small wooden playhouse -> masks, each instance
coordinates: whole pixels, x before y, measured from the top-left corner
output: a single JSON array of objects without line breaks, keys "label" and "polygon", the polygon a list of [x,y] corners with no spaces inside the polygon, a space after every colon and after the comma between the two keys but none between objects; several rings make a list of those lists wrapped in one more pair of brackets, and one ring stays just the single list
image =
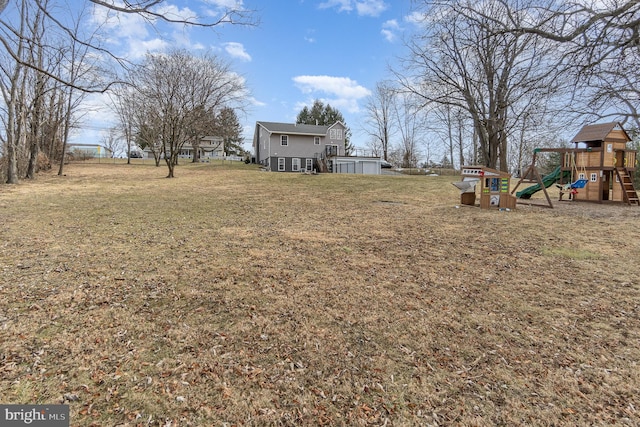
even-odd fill
[{"label": "small wooden playhouse", "polygon": [[514,209],[516,206],[516,198],[510,194],[510,184],[511,176],[509,173],[482,166],[462,166],[462,181],[451,183],[461,191],[461,204],[474,206],[476,199],[476,184],[480,184],[480,208],[485,209]]}]

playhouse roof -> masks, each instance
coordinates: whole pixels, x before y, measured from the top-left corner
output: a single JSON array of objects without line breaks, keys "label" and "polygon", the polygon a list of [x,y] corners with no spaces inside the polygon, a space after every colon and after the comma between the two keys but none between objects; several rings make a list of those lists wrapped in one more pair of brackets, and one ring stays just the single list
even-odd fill
[{"label": "playhouse roof", "polygon": [[603,142],[611,132],[616,128],[621,131],[626,139],[624,142],[632,141],[630,137],[618,122],[612,122],[610,123],[605,123],[589,125],[584,126],[573,139],[571,142],[575,143],[584,142]]}]

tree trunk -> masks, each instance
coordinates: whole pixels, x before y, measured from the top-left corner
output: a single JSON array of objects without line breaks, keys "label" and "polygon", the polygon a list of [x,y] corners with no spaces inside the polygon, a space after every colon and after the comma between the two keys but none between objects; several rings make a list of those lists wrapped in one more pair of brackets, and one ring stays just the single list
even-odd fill
[{"label": "tree trunk", "polygon": [[25,177],[27,179],[35,179],[35,174],[38,170],[37,168],[37,164],[39,152],[39,145],[37,140],[31,141],[30,150],[30,154],[27,171]]},{"label": "tree trunk", "polygon": [[449,157],[451,165],[453,168],[454,163],[454,159],[453,136],[452,124],[451,111],[451,107],[447,105],[446,110],[447,115],[446,119],[447,123],[448,139]]},{"label": "tree trunk", "polygon": [[168,167],[168,173],[167,178],[174,178],[174,173],[175,165],[174,161],[175,161],[171,156],[168,158],[165,157],[165,161]]},{"label": "tree trunk", "polygon": [[463,124],[461,114],[459,111],[457,115],[458,127],[458,134],[459,156],[459,165],[461,169],[464,164],[465,164],[464,152],[463,141]]},{"label": "tree trunk", "polygon": [[8,135],[7,142],[7,184],[18,184],[19,180],[18,179],[17,152],[17,147],[16,140],[15,129],[7,130],[12,135]]},{"label": "tree trunk", "polygon": [[39,75],[36,87],[37,92],[35,96],[33,110],[30,127],[31,127],[29,136],[30,138],[30,153],[27,171],[25,177],[27,179],[35,179],[35,174],[37,171],[37,163],[40,150],[41,128],[41,121],[43,102],[42,94],[43,88],[43,77]]}]

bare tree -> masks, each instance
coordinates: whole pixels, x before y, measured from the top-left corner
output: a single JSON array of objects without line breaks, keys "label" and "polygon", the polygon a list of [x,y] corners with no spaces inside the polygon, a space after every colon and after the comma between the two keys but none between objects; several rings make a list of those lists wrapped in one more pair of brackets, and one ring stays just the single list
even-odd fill
[{"label": "bare tree", "polygon": [[[49,79],[42,73],[36,71],[32,73],[24,73],[25,77],[29,74],[33,76],[34,81],[32,85],[33,89],[31,104],[28,108],[31,112],[29,122],[29,127],[27,137],[28,141],[29,157],[26,175],[25,178],[34,180],[37,169],[38,158],[40,150],[43,120],[43,110],[45,106],[45,96],[47,89],[47,82]],[[44,51],[42,48],[42,41],[44,36],[43,15],[40,10],[36,10],[35,16],[30,23],[32,38],[38,42],[34,48],[27,49],[30,56],[30,62],[35,64],[40,68],[44,68]],[[22,96],[24,100],[28,96]]]},{"label": "bare tree", "polygon": [[461,127],[464,120],[462,116],[462,109],[448,104],[440,104],[430,112],[429,116],[436,126],[432,125],[430,130],[442,141],[442,145],[448,155],[447,157],[453,165],[454,163],[456,148],[458,148],[459,162],[460,166],[464,164],[464,153],[463,155],[464,146]]},{"label": "bare tree", "polygon": [[[0,88],[6,108],[6,113],[3,117],[5,131],[4,144],[7,161],[6,184],[18,184],[18,153],[20,140],[24,137],[23,102],[21,96],[24,92],[25,83],[24,68],[16,62],[4,61],[0,65],[4,78],[0,79]],[[26,0],[22,0],[19,26],[12,28],[19,36],[12,47],[17,57],[24,58],[27,47],[24,38],[19,35],[27,35],[28,6]]]},{"label": "bare tree", "polygon": [[242,135],[242,128],[236,112],[233,108],[225,107],[217,114],[215,121],[215,128],[211,135],[221,137],[224,142],[224,151],[227,155],[246,156],[247,152],[242,147],[243,138]]},{"label": "bare tree", "polygon": [[365,131],[370,137],[375,147],[380,147],[384,160],[388,160],[388,152],[391,135],[393,134],[393,117],[396,93],[396,89],[388,82],[378,82],[374,92],[369,98],[366,105]]},{"label": "bare tree", "polygon": [[[133,102],[137,105],[144,105],[145,116],[136,118],[143,121],[135,123],[135,129],[138,134],[149,134],[158,136],[161,151],[168,168],[168,177],[173,178],[180,151],[187,142],[195,142],[213,131],[213,119],[218,111],[230,105],[242,105],[245,101],[247,93],[242,79],[236,74],[232,72],[229,66],[211,55],[196,57],[180,50],[175,50],[163,55],[147,55],[145,62],[130,73],[130,85],[136,90]],[[147,131],[150,126],[158,127],[151,132]]]},{"label": "bare tree", "polygon": [[[75,114],[89,92],[81,89],[85,87],[94,87],[101,79],[97,71],[96,59],[92,54],[91,45],[78,41],[82,30],[82,23],[86,10],[82,9],[67,30],[72,35],[70,45],[65,49],[57,49],[63,56],[64,64],[57,75],[63,77],[55,80],[63,80],[69,83],[64,85],[65,106],[63,118],[61,125],[62,129],[62,147],[59,164],[58,175],[63,175],[67,143],[75,118]],[[93,40],[94,35],[88,36],[88,40]]]},{"label": "bare tree", "polygon": [[425,134],[425,113],[414,95],[410,93],[399,93],[396,100],[393,104],[392,114],[397,127],[400,138],[399,150],[401,154],[401,163],[402,167],[412,168],[417,166],[419,152],[418,148],[422,140],[421,136]]},{"label": "bare tree", "polygon": [[[120,82],[108,68],[129,63],[100,44],[101,37],[96,37],[97,32],[102,30],[100,24],[91,20],[86,6],[109,11],[110,15],[133,14],[140,16],[151,26],[162,22],[193,27],[215,28],[225,24],[255,25],[254,12],[243,8],[240,1],[226,7],[203,1],[205,13],[201,16],[186,16],[182,10],[179,15],[162,0],[143,0],[136,2],[121,2],[93,0],[82,4],[80,8],[58,0],[19,0],[15,2],[0,0],[0,91],[5,105],[0,111],[0,119],[3,125],[0,134],[1,149],[6,159],[6,182],[18,183],[18,175],[25,171],[26,178],[32,178],[37,170],[38,155],[45,143],[49,160],[56,156],[60,160],[58,174],[63,174],[66,145],[72,130],[77,124],[79,107],[88,92],[104,92]],[[99,60],[103,66],[100,73],[94,72]]]},{"label": "bare tree", "polygon": [[[254,11],[245,9],[240,2],[215,3],[215,8],[207,1],[203,0],[202,5],[205,12],[201,15],[194,14],[190,16],[176,14],[173,8],[168,7],[168,0],[141,0],[134,2],[118,2],[110,0],[91,0],[86,4],[117,14],[134,14],[143,17],[145,22],[154,25],[161,22],[184,25],[192,27],[215,28],[225,25],[257,25]],[[67,45],[73,44],[80,45],[97,57],[104,56],[111,58],[114,62],[121,65],[128,64],[126,58],[120,57],[97,43],[95,37],[85,37],[68,24],[67,16],[73,15],[68,6],[61,2],[45,0],[31,0],[32,5],[42,11],[44,18],[44,26],[65,36]],[[54,73],[27,60],[22,56],[12,41],[18,35],[13,32],[0,32],[0,45],[16,63],[35,70],[77,90],[89,92],[105,92],[114,84],[119,82],[115,80],[88,81],[77,81],[69,80],[66,76]],[[0,0],[0,27],[12,26],[2,18],[7,14],[8,0]],[[25,34],[20,34],[20,39],[34,43],[38,43]],[[45,50],[49,49],[49,45],[43,44]],[[90,33],[95,32],[95,27]]]},{"label": "bare tree", "polygon": [[[81,97],[62,90],[51,75],[63,76],[67,80],[88,82],[87,76],[95,77],[85,56],[79,51],[62,44],[58,34],[52,33],[46,25],[46,8],[50,6],[49,0],[29,1],[23,0],[17,3],[20,7],[18,17],[10,22],[0,21],[0,39],[4,41],[0,46],[0,89],[6,107],[1,116],[4,126],[3,146],[7,154],[7,183],[18,183],[18,175],[23,173],[26,178],[32,179],[37,171],[39,155],[44,145],[49,161],[55,155],[65,153],[57,144],[64,140],[73,121],[72,117]],[[67,18],[72,34],[79,34],[82,13]],[[58,131],[66,125],[67,133],[62,134]],[[19,61],[14,60],[15,55],[20,57]]]},{"label": "bare tree", "polygon": [[109,157],[115,157],[116,153],[119,149],[120,143],[120,138],[121,136],[118,127],[110,127],[103,135],[101,141],[104,147],[111,153]]},{"label": "bare tree", "polygon": [[553,53],[552,44],[527,33],[499,33],[497,22],[513,19],[525,20],[526,16],[507,2],[489,2],[479,3],[466,0],[447,1],[419,1],[423,18],[422,29],[408,44],[411,53],[403,62],[403,71],[395,71],[403,87],[421,98],[424,103],[447,105],[463,110],[473,122],[478,139],[482,163],[486,166],[508,170],[507,146],[510,129],[523,113],[524,100],[539,100],[560,90],[557,78],[557,71],[549,63],[549,56]]},{"label": "bare tree", "polygon": [[[380,157],[384,157],[384,153],[382,145],[381,140],[377,137],[370,136],[370,137],[365,144],[366,148],[366,151],[371,152],[370,156]],[[386,159],[388,162],[388,158]],[[388,153],[387,156],[388,157]]]},{"label": "bare tree", "polygon": [[119,125],[121,133],[125,140],[126,148],[127,163],[131,164],[131,151],[134,140],[134,129],[136,118],[136,113],[141,106],[135,104],[135,88],[125,85],[123,86],[118,86],[108,93],[110,103],[109,104],[111,108],[115,113],[119,121]]},{"label": "bare tree", "polygon": [[[526,11],[528,17],[526,21],[513,18],[505,20],[494,20],[498,33],[529,34],[559,43],[562,57],[558,64],[575,82],[576,92],[573,99],[578,112],[600,118],[616,118],[624,122],[631,121],[636,127],[640,127],[640,70],[637,65],[640,61],[640,2],[633,0],[620,1],[616,0],[600,2],[580,0],[564,1],[541,0],[529,5]],[[510,0],[496,0],[506,5]]]},{"label": "bare tree", "polygon": [[162,142],[161,138],[162,128],[160,121],[140,113],[141,112],[136,112],[135,126],[134,129],[137,129],[135,135],[136,141],[138,146],[151,152],[154,158],[155,166],[159,168],[162,154]]}]

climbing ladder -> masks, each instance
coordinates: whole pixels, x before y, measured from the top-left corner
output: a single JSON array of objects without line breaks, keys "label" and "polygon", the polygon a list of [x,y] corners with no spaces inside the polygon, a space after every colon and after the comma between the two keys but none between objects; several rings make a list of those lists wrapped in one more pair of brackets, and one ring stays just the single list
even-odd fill
[{"label": "climbing ladder", "polygon": [[640,207],[640,202],[631,176],[626,168],[622,167],[616,167],[616,174],[620,183],[621,183],[623,190],[623,198],[624,202],[630,205],[639,205]]}]

